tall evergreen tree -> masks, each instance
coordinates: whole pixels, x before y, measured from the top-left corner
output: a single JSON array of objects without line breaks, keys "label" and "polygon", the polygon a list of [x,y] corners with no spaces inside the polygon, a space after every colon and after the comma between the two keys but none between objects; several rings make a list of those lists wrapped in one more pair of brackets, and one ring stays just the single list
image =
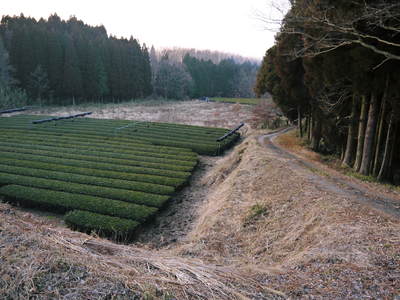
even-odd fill
[{"label": "tall evergreen tree", "polygon": [[72,103],[75,104],[75,99],[80,97],[83,92],[82,79],[81,72],[79,68],[79,63],[74,44],[72,39],[68,34],[65,38],[65,47],[64,64],[63,71],[64,69],[63,77],[63,81],[62,79],[63,84],[62,88],[64,97],[72,99]]}]

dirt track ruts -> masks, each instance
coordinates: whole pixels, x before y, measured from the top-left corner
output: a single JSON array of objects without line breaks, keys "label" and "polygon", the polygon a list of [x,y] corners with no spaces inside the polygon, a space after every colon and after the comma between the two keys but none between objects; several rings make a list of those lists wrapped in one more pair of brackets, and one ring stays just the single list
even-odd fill
[{"label": "dirt track ruts", "polygon": [[365,187],[348,179],[345,175],[341,176],[337,176],[330,172],[327,175],[324,169],[324,175],[319,175],[318,172],[322,173],[318,165],[308,160],[306,160],[284,149],[275,143],[274,140],[280,135],[294,129],[293,126],[282,130],[265,135],[259,136],[258,142],[274,152],[279,156],[284,159],[295,169],[308,169],[307,175],[312,182],[317,186],[325,191],[334,193],[349,197],[354,200],[362,204],[367,205],[392,216],[400,220],[400,199],[393,197],[389,197]]}]

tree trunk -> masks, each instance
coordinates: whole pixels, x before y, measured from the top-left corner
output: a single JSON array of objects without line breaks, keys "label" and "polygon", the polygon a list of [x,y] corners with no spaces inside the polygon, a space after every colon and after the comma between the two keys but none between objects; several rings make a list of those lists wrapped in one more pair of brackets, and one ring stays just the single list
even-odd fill
[{"label": "tree trunk", "polygon": [[383,180],[387,172],[388,166],[389,166],[390,154],[390,149],[393,147],[390,147],[390,142],[393,129],[393,124],[394,114],[392,111],[391,115],[387,132],[385,144],[383,157],[378,176],[378,180],[381,181]]},{"label": "tree trunk", "polygon": [[344,158],[346,149],[346,144],[344,143],[342,143],[340,153],[340,158],[343,162]]},{"label": "tree trunk", "polygon": [[312,134],[311,147],[314,151],[319,151],[320,142],[321,138],[321,122],[317,119],[319,118],[315,118],[314,123]]},{"label": "tree trunk", "polygon": [[359,171],[361,165],[363,150],[365,134],[365,130],[366,128],[368,111],[369,105],[369,101],[366,96],[362,96],[361,109],[358,132],[358,140],[356,154],[356,159],[353,167],[355,171]]},{"label": "tree trunk", "polygon": [[[393,162],[395,153],[397,153],[397,149],[395,147],[397,143],[397,134],[398,126],[394,120],[393,123],[393,127],[392,129],[393,133],[393,137],[391,151],[389,163],[388,167],[388,171],[392,171]],[[394,119],[395,121],[395,116]]]},{"label": "tree trunk", "polygon": [[371,99],[371,101],[368,115],[368,119],[365,136],[363,150],[362,161],[361,166],[359,172],[364,175],[370,175],[370,166],[372,161],[373,155],[374,138],[375,136],[377,121],[377,115],[379,108],[379,103],[377,95],[373,93]]},{"label": "tree trunk", "polygon": [[306,116],[305,119],[304,130],[304,134],[307,135],[308,131],[308,116]]},{"label": "tree trunk", "polygon": [[379,172],[379,166],[381,154],[381,151],[382,147],[381,147],[383,136],[384,121],[386,116],[386,108],[387,104],[386,97],[386,91],[385,94],[382,100],[382,104],[380,114],[379,123],[377,131],[376,144],[376,149],[374,159],[373,169],[372,174],[375,176],[377,176]]},{"label": "tree trunk", "polygon": [[351,167],[351,165],[354,160],[355,149],[357,136],[358,108],[356,97],[357,96],[353,95],[352,105],[352,109],[350,119],[350,124],[349,124],[347,140],[345,152],[344,157],[342,164],[343,167]]},{"label": "tree trunk", "polygon": [[298,125],[300,136],[301,139],[303,136],[302,120],[302,118],[301,109],[299,105],[297,109],[298,113]]},{"label": "tree trunk", "polygon": [[307,137],[309,142],[311,141],[312,125],[313,118],[312,117],[311,112],[310,110],[310,114],[308,118],[308,128]]}]

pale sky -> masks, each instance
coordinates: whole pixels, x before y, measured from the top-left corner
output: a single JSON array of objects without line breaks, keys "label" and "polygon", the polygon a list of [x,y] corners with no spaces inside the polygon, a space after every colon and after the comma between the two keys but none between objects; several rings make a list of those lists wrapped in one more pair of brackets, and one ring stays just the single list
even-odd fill
[{"label": "pale sky", "polygon": [[1,2],[0,15],[18,15],[22,13],[26,16],[47,18],[51,13],[56,13],[63,19],[67,19],[72,15],[90,25],[104,25],[109,34],[126,37],[132,36],[148,46],[153,45],[157,48],[166,47],[178,47],[217,50],[261,59],[267,49],[273,45],[274,33],[264,29],[265,24],[257,19],[257,12],[271,14],[271,6],[267,3],[271,0],[130,0],[96,0],[10,0]]}]

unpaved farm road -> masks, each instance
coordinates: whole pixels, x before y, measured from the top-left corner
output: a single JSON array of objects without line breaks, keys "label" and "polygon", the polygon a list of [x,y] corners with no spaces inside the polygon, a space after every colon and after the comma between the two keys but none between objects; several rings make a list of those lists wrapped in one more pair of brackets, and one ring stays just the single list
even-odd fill
[{"label": "unpaved farm road", "polygon": [[[400,219],[400,197],[384,195],[350,180],[346,175],[336,175],[331,172],[321,171],[321,168],[316,164],[291,153],[274,143],[275,138],[295,128],[291,127],[280,131],[261,136],[257,139],[261,145],[263,145],[273,152],[281,159],[285,160],[289,164],[292,169],[300,171],[305,171],[306,168],[308,172],[304,172],[308,178],[315,186],[324,191],[347,197],[362,204],[370,206],[394,217]],[[325,175],[320,175],[317,173],[322,173]]]}]

